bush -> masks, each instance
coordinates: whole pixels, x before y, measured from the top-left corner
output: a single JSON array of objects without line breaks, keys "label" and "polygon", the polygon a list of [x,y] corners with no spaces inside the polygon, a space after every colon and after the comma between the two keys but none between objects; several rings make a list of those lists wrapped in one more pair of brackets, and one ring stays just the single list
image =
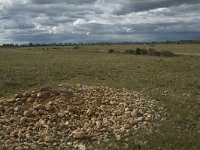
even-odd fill
[{"label": "bush", "polygon": [[109,49],[108,52],[109,53],[113,53],[115,51],[113,49]]},{"label": "bush", "polygon": [[151,50],[150,48],[147,52],[147,55],[154,56],[160,56],[171,57],[176,55],[172,52],[170,51],[159,51],[151,48]]},{"label": "bush", "polygon": [[137,55],[143,55],[147,54],[147,50],[139,48],[136,48],[135,53]]},{"label": "bush", "polygon": [[147,52],[147,55],[154,56],[160,56],[160,52],[154,49],[150,48]]},{"label": "bush", "polygon": [[152,48],[148,49],[149,50],[138,48],[136,48],[136,50],[129,49],[125,50],[124,54],[125,53],[128,54],[143,55],[156,56],[158,56],[171,57],[176,55],[172,52],[170,51],[159,51]]},{"label": "bush", "polygon": [[74,46],[73,49],[78,49],[80,47],[78,46]]}]

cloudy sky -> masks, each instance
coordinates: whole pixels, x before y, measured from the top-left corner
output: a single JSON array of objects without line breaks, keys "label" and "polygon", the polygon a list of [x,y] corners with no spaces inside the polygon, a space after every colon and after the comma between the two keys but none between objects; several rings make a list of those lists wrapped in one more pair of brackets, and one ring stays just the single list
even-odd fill
[{"label": "cloudy sky", "polygon": [[200,40],[200,0],[0,0],[0,44],[9,42],[18,43],[31,42],[35,43],[42,42],[83,42],[106,41],[154,41],[177,40]]}]

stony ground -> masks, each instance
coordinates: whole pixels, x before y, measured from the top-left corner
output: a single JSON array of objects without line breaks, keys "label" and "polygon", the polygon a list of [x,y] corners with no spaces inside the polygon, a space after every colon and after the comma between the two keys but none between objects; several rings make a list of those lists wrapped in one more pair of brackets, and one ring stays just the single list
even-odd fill
[{"label": "stony ground", "polygon": [[100,144],[108,141],[113,137],[119,140],[126,137],[130,137],[136,133],[139,129],[144,129],[148,132],[151,132],[153,126],[153,122],[161,118],[162,107],[158,107],[156,101],[151,99],[145,99],[138,93],[124,89],[121,90],[104,87],[99,87],[80,85],[73,86],[65,85],[60,85],[57,87],[45,87],[37,90],[16,94],[13,98],[0,101],[0,148],[11,149],[58,149],[67,149],[76,148],[81,150],[90,149],[94,145]]}]

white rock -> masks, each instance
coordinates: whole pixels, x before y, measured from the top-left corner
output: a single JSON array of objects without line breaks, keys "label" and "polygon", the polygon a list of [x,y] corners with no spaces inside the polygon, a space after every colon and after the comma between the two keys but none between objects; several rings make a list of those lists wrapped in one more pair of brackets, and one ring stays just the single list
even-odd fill
[{"label": "white rock", "polygon": [[71,146],[73,143],[71,142],[67,142],[67,145]]},{"label": "white rock", "polygon": [[14,111],[19,111],[19,107],[18,106],[14,108]]},{"label": "white rock", "polygon": [[130,146],[126,143],[123,143],[123,149],[128,149],[129,147]]},{"label": "white rock", "polygon": [[113,105],[115,104],[115,101],[110,101],[110,104]]},{"label": "white rock", "polygon": [[37,149],[37,145],[35,144],[31,144],[30,148],[33,150],[36,150]]},{"label": "white rock", "polygon": [[115,134],[116,138],[116,140],[119,140],[117,141],[121,140],[121,135]]},{"label": "white rock", "polygon": [[60,117],[64,117],[64,114],[62,113],[58,113],[59,118]]},{"label": "white rock", "polygon": [[103,123],[99,120],[97,121],[96,122],[96,126],[99,128],[101,128],[102,124]]},{"label": "white rock", "polygon": [[66,121],[65,124],[67,126],[70,124],[69,121]]},{"label": "white rock", "polygon": [[130,109],[129,108],[125,108],[125,112],[130,111]]},{"label": "white rock", "polygon": [[78,146],[79,150],[86,150],[86,146],[82,144],[79,144]]},{"label": "white rock", "polygon": [[135,120],[138,122],[144,121],[143,120],[144,118],[143,117],[139,117]]}]

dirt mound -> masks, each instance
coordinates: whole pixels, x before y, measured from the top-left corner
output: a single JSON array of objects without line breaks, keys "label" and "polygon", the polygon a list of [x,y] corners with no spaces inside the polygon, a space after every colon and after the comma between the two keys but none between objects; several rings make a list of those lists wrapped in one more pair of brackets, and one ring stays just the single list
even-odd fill
[{"label": "dirt mound", "polygon": [[61,85],[53,88],[47,87],[38,90],[17,94],[16,94],[14,98],[0,101],[0,112],[1,116],[0,121],[0,144],[1,148],[28,149],[43,149],[56,148],[65,149],[71,147],[79,148],[84,150],[90,145],[97,144],[108,141],[113,136],[120,140],[122,137],[131,136],[141,128],[146,129],[147,132],[152,130],[152,122],[160,117],[159,112],[163,109],[156,106],[156,101],[151,99],[148,100],[143,98],[138,94],[134,92],[125,89],[121,90],[104,87],[97,87],[81,85],[71,86]]}]

